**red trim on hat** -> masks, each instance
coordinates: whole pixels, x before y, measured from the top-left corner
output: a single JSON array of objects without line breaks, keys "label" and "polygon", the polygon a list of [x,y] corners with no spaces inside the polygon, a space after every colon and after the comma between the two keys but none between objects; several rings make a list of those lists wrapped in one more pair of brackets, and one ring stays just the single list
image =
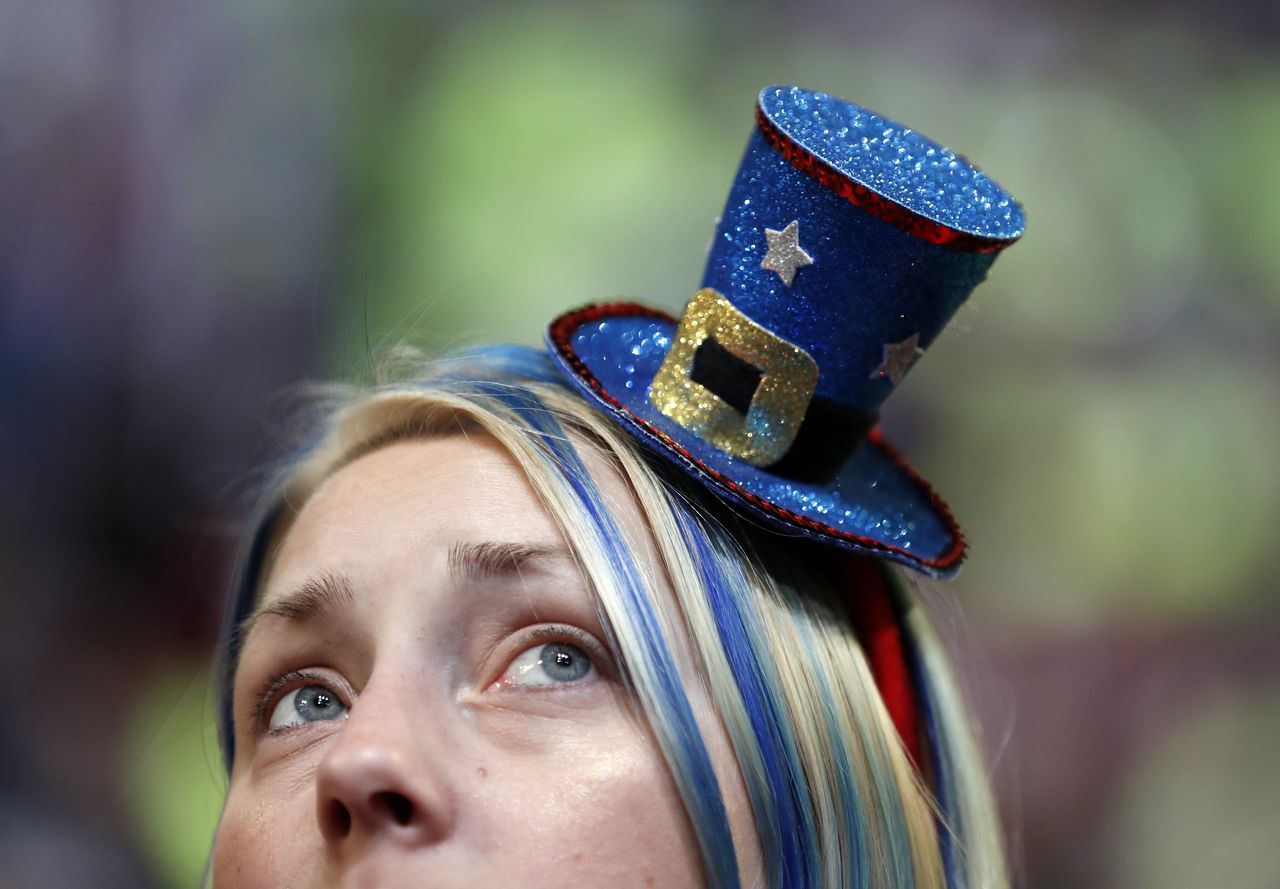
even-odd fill
[{"label": "red trim on hat", "polygon": [[561,315],[548,327],[548,337],[559,354],[584,383],[607,405],[673,452],[711,481],[750,505],[799,528],[856,545],[870,552],[891,553],[912,562],[942,571],[952,570],[962,562],[967,551],[964,536],[947,505],[932,488],[883,437],[879,427],[873,428],[866,439],[924,492],[953,539],[950,547],[939,557],[930,559],[900,547],[838,529],[807,516],[790,511],[743,488],[732,479],[698,459],[675,439],[632,411],[607,392],[570,346],[572,333],[585,323],[620,316],[653,318],[675,325],[678,321],[670,314],[634,303],[611,303],[590,306]]},{"label": "red trim on hat", "polygon": [[802,147],[770,121],[761,106],[756,104],[757,124],[765,140],[798,170],[870,214],[899,230],[931,243],[964,252],[995,253],[1014,242],[1017,238],[1001,239],[985,238],[961,231],[924,217],[858,183]]}]

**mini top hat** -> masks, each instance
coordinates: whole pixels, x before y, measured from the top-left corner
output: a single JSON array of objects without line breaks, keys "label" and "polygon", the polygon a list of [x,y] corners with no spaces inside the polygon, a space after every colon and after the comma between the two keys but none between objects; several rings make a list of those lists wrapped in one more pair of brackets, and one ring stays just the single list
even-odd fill
[{"label": "mini top hat", "polygon": [[665,313],[628,303],[596,305],[565,314],[548,326],[548,348],[568,378],[644,444],[721,495],[783,530],[902,563],[934,577],[956,573],[966,551],[963,536],[945,504],[885,441],[876,426],[878,409],[988,271],[997,253],[1023,234],[1023,210],[1000,186],[956,153],[892,121],[830,95],[788,87],[769,87],[759,95],[753,131],[711,246],[703,282],[678,321]]}]

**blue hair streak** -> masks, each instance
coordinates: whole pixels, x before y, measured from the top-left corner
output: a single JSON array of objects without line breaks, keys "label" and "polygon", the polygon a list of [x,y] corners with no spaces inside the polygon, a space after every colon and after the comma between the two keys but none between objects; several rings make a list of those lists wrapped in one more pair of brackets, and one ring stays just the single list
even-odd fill
[{"label": "blue hair streak", "polygon": [[[566,480],[596,533],[596,540],[583,542],[600,548],[615,572],[627,611],[625,618],[642,629],[643,650],[627,653],[627,669],[644,701],[649,721],[662,746],[695,831],[710,889],[740,889],[736,855],[726,808],[711,761],[673,655],[666,644],[646,586],[618,525],[608,510],[595,483],[553,411],[528,389],[486,381],[471,382],[475,393],[504,407],[541,445],[549,463]],[[519,351],[506,357],[519,359]]]},{"label": "blue hair streak", "polygon": [[[697,520],[675,497],[673,505],[686,544],[697,565],[720,638],[753,732],[752,739],[734,739],[736,745],[750,744],[762,768],[753,776],[749,764],[752,758],[739,752],[773,889],[825,889],[831,850],[824,850],[815,813],[818,804],[811,794],[773,657],[762,635],[762,617],[747,592],[752,582],[741,568],[741,557],[720,527]],[[824,727],[835,764],[838,841],[844,846],[841,887],[867,889],[876,884],[870,807],[854,778],[855,771],[833,706],[840,692],[831,687],[825,672],[811,655],[819,643],[802,620],[797,624],[808,645],[801,646],[794,656],[804,659],[819,690]],[[879,832],[884,869],[891,885],[913,886],[913,867],[901,811],[893,804],[898,799],[887,764],[880,768],[870,763],[884,828]],[[871,754],[876,748],[864,727],[863,747]]]}]

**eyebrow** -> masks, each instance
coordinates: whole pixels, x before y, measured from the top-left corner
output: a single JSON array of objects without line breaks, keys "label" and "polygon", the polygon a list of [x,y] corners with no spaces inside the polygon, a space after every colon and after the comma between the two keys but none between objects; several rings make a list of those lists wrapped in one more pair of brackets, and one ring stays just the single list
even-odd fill
[{"label": "eyebrow", "polygon": [[[572,554],[565,548],[524,543],[490,542],[456,542],[450,548],[447,560],[448,572],[455,582],[472,582],[501,579],[519,575],[532,562],[541,559],[572,561]],[[356,601],[353,586],[347,574],[331,572],[307,579],[294,590],[261,604],[239,625],[239,638],[243,640],[263,617],[270,615],[297,622],[315,622],[331,613],[351,606]]]},{"label": "eyebrow", "polygon": [[533,561],[541,559],[572,560],[571,554],[565,548],[524,543],[484,542],[477,543],[457,542],[450,547],[448,558],[448,571],[457,582],[491,580],[520,575],[523,569]]},{"label": "eyebrow", "polygon": [[356,598],[349,577],[342,573],[326,573],[315,577],[309,578],[293,591],[259,605],[240,625],[240,639],[246,639],[249,633],[259,620],[268,615],[273,615],[300,622],[315,621],[332,612],[351,605]]}]

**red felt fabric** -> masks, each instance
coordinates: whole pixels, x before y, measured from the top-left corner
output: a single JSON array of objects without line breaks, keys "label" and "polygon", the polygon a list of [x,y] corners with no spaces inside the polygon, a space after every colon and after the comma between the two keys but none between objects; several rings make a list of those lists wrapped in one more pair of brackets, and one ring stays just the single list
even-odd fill
[{"label": "red felt fabric", "polygon": [[919,769],[923,761],[921,756],[920,717],[915,683],[896,610],[881,567],[873,560],[862,556],[848,555],[843,558],[840,570],[847,579],[848,599],[851,617],[859,640],[870,665],[876,685],[902,741],[914,765]]}]

